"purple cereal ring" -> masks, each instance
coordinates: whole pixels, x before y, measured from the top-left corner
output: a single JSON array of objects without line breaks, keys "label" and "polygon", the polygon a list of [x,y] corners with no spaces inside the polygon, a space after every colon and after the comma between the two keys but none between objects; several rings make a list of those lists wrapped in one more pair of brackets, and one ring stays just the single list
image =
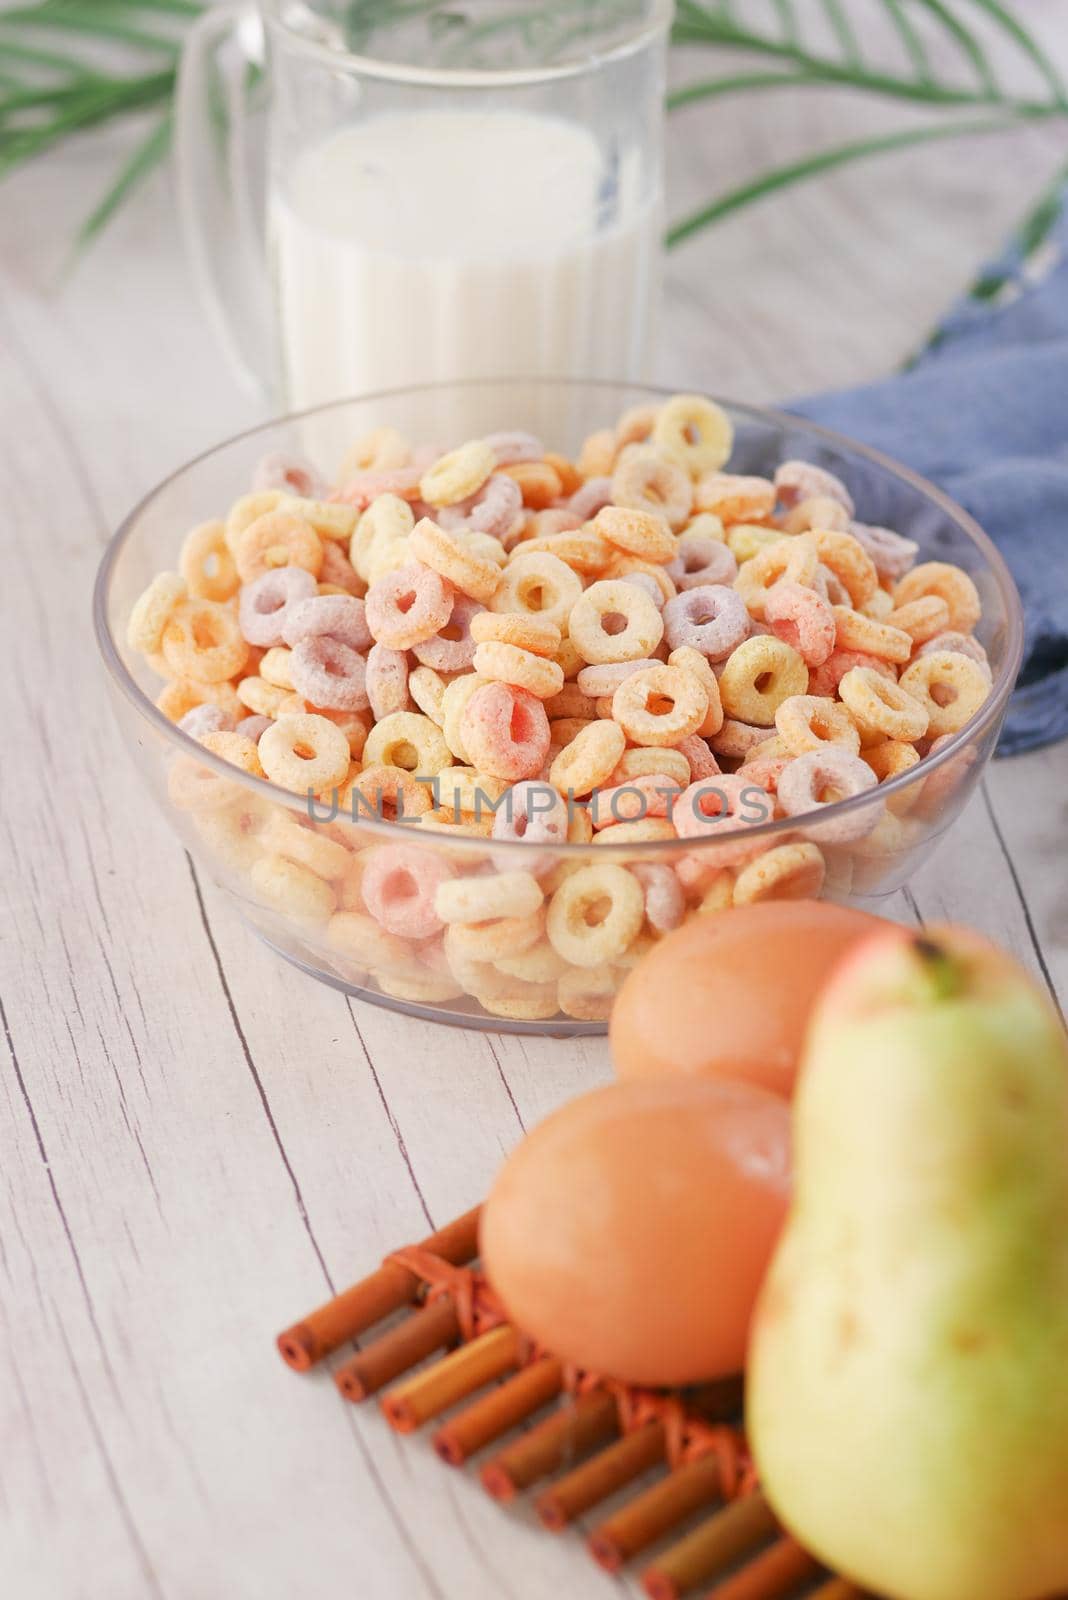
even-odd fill
[{"label": "purple cereal ring", "polygon": [[237,723],[235,731],[256,743],[265,730],[272,725],[272,719],[263,715],[254,714],[246,717]]},{"label": "purple cereal ring", "polygon": [[204,703],[193,707],[179,720],[177,726],[192,737],[198,739],[209,732],[230,731],[234,729],[234,718],[218,706],[211,703]]},{"label": "purple cereal ring", "polygon": [[[840,800],[852,798],[878,786],[878,779],[867,763],[844,747],[827,745],[824,749],[809,752],[790,761],[778,777],[777,798],[783,812],[790,817],[811,817]],[[883,802],[878,800],[867,806],[820,824],[812,832],[818,842],[843,843],[864,837],[876,826],[884,810]],[[834,799],[822,799],[829,790]]]},{"label": "purple cereal ring", "polygon": [[470,625],[473,617],[486,609],[482,604],[457,591],[453,601],[451,616],[442,630],[430,638],[417,643],[411,648],[419,663],[444,673],[467,671],[471,667],[477,643],[471,638]]},{"label": "purple cereal ring", "polygon": [[[532,846],[540,845],[555,846],[567,843],[568,825],[568,806],[562,795],[548,781],[526,780],[512,786],[495,812],[491,837],[500,841],[521,841]],[[532,849],[529,859],[524,856],[522,866],[536,877],[554,868],[557,859],[551,849],[542,852]]]},{"label": "purple cereal ring", "polygon": [[241,633],[250,644],[268,648],[283,644],[282,630],[287,619],[290,608],[316,594],[316,581],[310,572],[298,566],[290,565],[265,572],[253,582],[242,587],[239,597],[238,616]]},{"label": "purple cereal ring", "polygon": [[658,610],[662,610],[665,603],[665,595],[663,590],[656,580],[650,573],[642,572],[630,572],[622,575],[621,580],[641,589],[652,599]]},{"label": "purple cereal ring", "polygon": [[360,880],[360,893],[369,913],[390,933],[400,938],[424,940],[439,932],[444,925],[434,909],[435,894],[440,883],[455,876],[452,868],[436,851],[407,844],[390,844],[367,851],[366,864]]},{"label": "purple cereal ring", "polygon": [[820,667],[833,652],[836,638],[836,619],[830,604],[813,589],[781,580],[768,589],[765,605],[765,620],[772,633],[799,653],[810,668]]},{"label": "purple cereal ring", "polygon": [[912,566],[920,548],[917,543],[889,529],[852,521],[848,530],[865,550],[872,560],[880,577],[897,582]]},{"label": "purple cereal ring", "polygon": [[279,489],[302,498],[321,499],[328,493],[328,486],[325,479],[307,459],[296,454],[270,453],[260,458],[254,472],[252,486],[255,491]]},{"label": "purple cereal ring", "polygon": [[677,874],[671,867],[660,864],[638,863],[630,869],[643,888],[646,918],[652,928],[660,932],[669,932],[680,925],[685,911],[685,896]]},{"label": "purple cereal ring", "polygon": [[744,600],[735,590],[722,585],[706,585],[682,592],[666,603],[663,613],[666,639],[671,650],[686,645],[695,647],[711,661],[723,660],[749,636],[750,618]]},{"label": "purple cereal ring", "polygon": [[409,705],[408,686],[409,669],[407,655],[381,643],[375,643],[366,657],[366,690],[373,716],[378,721],[393,713],[405,711]]},{"label": "purple cereal ring", "polygon": [[342,642],[325,636],[314,636],[301,639],[293,649],[289,664],[295,691],[314,706],[326,710],[354,711],[366,709],[369,703],[366,688],[366,667],[363,657]]},{"label": "purple cereal ring", "polygon": [[541,460],[544,456],[544,447],[541,440],[531,432],[523,430],[507,430],[492,433],[484,436],[484,443],[490,446],[496,457],[498,466],[505,466],[525,462]]},{"label": "purple cereal ring", "polygon": [[576,681],[581,693],[595,699],[614,695],[621,683],[635,672],[660,665],[655,659],[645,658],[631,661],[584,666],[579,672]]},{"label": "purple cereal ring", "polygon": [[505,474],[493,473],[474,495],[452,506],[440,508],[435,515],[439,525],[447,531],[471,530],[488,534],[499,539],[508,534],[517,515],[523,509],[522,490],[517,481]]},{"label": "purple cereal ring", "polygon": [[438,573],[415,561],[389,573],[371,586],[365,600],[365,614],[370,631],[375,640],[398,650],[405,650],[428,639],[445,627],[451,616],[454,597],[452,589]]},{"label": "purple cereal ring", "polygon": [[333,637],[357,652],[364,652],[371,646],[372,638],[366,620],[363,600],[349,595],[314,595],[288,609],[282,628],[283,643],[294,648],[302,639],[321,636]]},{"label": "purple cereal ring", "polygon": [[610,477],[602,476],[588,478],[565,502],[566,508],[585,521],[591,519],[602,509],[612,502],[612,481]]},{"label": "purple cereal ring", "polygon": [[681,592],[710,585],[731,585],[737,575],[737,560],[727,545],[713,538],[699,535],[683,535],[678,553],[665,569]]},{"label": "purple cereal ring", "polygon": [[785,507],[792,507],[805,500],[815,498],[830,498],[844,506],[851,518],[855,509],[852,498],[842,481],[827,470],[805,460],[790,460],[781,464],[775,472],[774,481],[779,504]]},{"label": "purple cereal ring", "polygon": [[690,767],[691,778],[695,780],[708,779],[720,774],[722,770],[714,754],[703,737],[695,733],[690,735],[679,741],[675,747],[686,757]]}]

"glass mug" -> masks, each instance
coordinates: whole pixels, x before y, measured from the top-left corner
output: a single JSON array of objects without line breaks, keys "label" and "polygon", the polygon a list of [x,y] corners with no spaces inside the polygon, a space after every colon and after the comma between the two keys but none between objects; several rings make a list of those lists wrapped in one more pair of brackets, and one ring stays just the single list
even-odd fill
[{"label": "glass mug", "polygon": [[296,410],[345,396],[421,382],[516,376],[637,380],[648,375],[661,245],[663,100],[670,0],[317,0],[266,0],[210,9],[191,31],[179,74],[175,124],[179,204],[195,275],[219,337],[250,384]]}]

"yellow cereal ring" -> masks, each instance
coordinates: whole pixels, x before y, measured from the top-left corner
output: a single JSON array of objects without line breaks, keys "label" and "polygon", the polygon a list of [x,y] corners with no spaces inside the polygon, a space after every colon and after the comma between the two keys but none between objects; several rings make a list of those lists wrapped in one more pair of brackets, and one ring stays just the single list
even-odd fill
[{"label": "yellow cereal ring", "polygon": [[783,534],[776,528],[755,524],[737,523],[726,530],[726,541],[728,548],[741,567],[763,550],[776,544],[783,538]]},{"label": "yellow cereal ring", "polygon": [[707,657],[691,645],[682,645],[671,651],[668,657],[668,664],[694,674],[703,686],[708,700],[708,708],[705,718],[696,731],[702,737],[710,737],[718,733],[723,726],[724,716],[720,695],[719,681]]},{"label": "yellow cereal ring", "polygon": [[262,657],[259,666],[259,676],[269,684],[293,692],[294,686],[291,668],[292,649],[280,646],[267,648]]},{"label": "yellow cereal ring", "polygon": [[[864,604],[859,610],[866,616],[882,621],[893,620],[891,615],[894,609],[893,599],[888,590],[880,586]],[[903,626],[899,622],[894,622],[894,626]]]},{"label": "yellow cereal ring", "polygon": [[592,522],[593,530],[615,548],[654,563],[672,561],[676,552],[676,540],[663,516],[646,511],[612,505],[607,505],[597,512]]},{"label": "yellow cereal ring", "polygon": [[465,764],[471,764],[461,734],[462,718],[468,702],[475,691],[486,681],[474,672],[460,675],[447,684],[442,695],[442,729],[447,744],[456,759]]},{"label": "yellow cereal ring", "polygon": [[574,606],[583,592],[581,578],[558,556],[544,552],[533,552],[521,547],[512,555],[500,578],[499,586],[491,602],[491,609],[499,613],[533,614],[564,629]]},{"label": "yellow cereal ring", "polygon": [[259,900],[283,916],[303,925],[311,926],[326,922],[335,910],[336,896],[330,885],[314,873],[281,855],[269,854],[263,856],[253,864],[250,873],[251,887]]},{"label": "yellow cereal ring", "polygon": [[441,507],[453,505],[477,493],[497,467],[496,455],[491,445],[482,440],[472,440],[441,457],[422,475],[419,485],[420,497],[431,506]]},{"label": "yellow cereal ring", "polygon": [[381,558],[384,552],[404,555],[401,565],[407,560],[406,541],[414,527],[414,515],[409,504],[397,495],[387,493],[377,497],[363,513],[350,541],[349,558],[358,576],[368,583],[373,582],[372,571],[376,565],[376,557]]},{"label": "yellow cereal ring", "polygon": [[529,613],[503,613],[484,611],[472,617],[469,631],[476,644],[501,642],[547,658],[553,658],[562,643],[561,629],[555,622]]},{"label": "yellow cereal ring", "polygon": [[662,517],[672,530],[678,530],[685,524],[692,510],[693,492],[689,477],[683,468],[661,455],[639,447],[631,453],[624,453],[614,467],[611,483],[611,497],[616,506],[638,510]]},{"label": "yellow cereal ring", "polygon": [[750,862],[739,871],[733,890],[733,904],[739,906],[769,900],[796,899],[815,899],[819,897],[825,879],[825,864],[823,854],[814,843],[793,842],[774,847]]},{"label": "yellow cereal ring", "polygon": [[683,752],[673,747],[637,746],[625,750],[606,782],[606,787],[616,787],[645,776],[663,775],[679,783],[681,787],[687,787],[691,781],[691,770],[689,761]]},{"label": "yellow cereal ring", "polygon": [[872,558],[856,538],[844,531],[824,527],[813,529],[808,536],[815,542],[819,562],[830,570],[846,589],[853,607],[858,609],[868,601],[879,586],[878,573]]},{"label": "yellow cereal ring", "polygon": [[506,1020],[539,1021],[547,1020],[555,1016],[559,1010],[556,984],[542,985],[525,985],[521,991],[504,995],[475,993],[475,997],[486,1012]]},{"label": "yellow cereal ring", "polygon": [[235,558],[238,572],[243,584],[251,583],[270,570],[289,565],[301,567],[317,578],[322,567],[323,553],[321,540],[312,527],[302,518],[277,509],[260,517],[248,525],[237,540]]},{"label": "yellow cereal ring", "polygon": [[617,444],[615,430],[605,428],[592,433],[584,440],[576,463],[579,471],[584,479],[607,476],[611,475],[617,452]]},{"label": "yellow cereal ring", "polygon": [[618,419],[614,432],[617,449],[621,449],[628,444],[646,443],[651,439],[661,407],[654,404],[637,404],[626,409]]},{"label": "yellow cereal ring", "polygon": [[[546,924],[545,907],[540,903],[534,910],[523,915],[490,919],[472,923],[457,922],[446,925],[444,938],[446,952],[451,966],[454,960],[496,962],[503,956],[520,954],[538,943],[544,935]],[[506,991],[515,989],[515,979],[501,987]]]},{"label": "yellow cereal ring", "polygon": [[358,911],[339,911],[331,916],[326,931],[326,942],[338,959],[336,964],[342,975],[362,982],[373,965],[379,970],[386,962],[399,967],[406,963],[410,955],[408,942],[392,934],[372,917]]},{"label": "yellow cereal ring", "polygon": [[768,591],[780,581],[807,587],[812,586],[818,564],[818,557],[814,541],[808,534],[789,539],[776,534],[774,542],[766,546],[741,565],[733,586],[742,597],[752,616],[763,622]]},{"label": "yellow cereal ring", "polygon": [[594,837],[593,843],[598,846],[611,845],[622,846],[671,840],[678,837],[675,827],[669,819],[660,817],[648,817],[611,824],[599,830]]},{"label": "yellow cereal ring", "polygon": [[903,680],[897,684],[869,667],[854,667],[843,676],[838,687],[839,697],[851,712],[864,744],[877,744],[888,738],[911,741],[921,738],[928,731],[929,711],[922,698],[913,694]]},{"label": "yellow cereal ring", "polygon": [[770,517],[775,507],[777,491],[771,481],[761,477],[736,475],[717,471],[703,476],[696,485],[693,504],[698,512],[713,515],[724,525],[739,523],[759,523]]},{"label": "yellow cereal ring", "polygon": [[172,761],[168,770],[168,797],[179,810],[201,813],[216,811],[237,804],[243,792],[239,784],[223,776],[193,757],[178,755]]},{"label": "yellow cereal ring", "polygon": [[161,641],[164,658],[177,676],[213,683],[232,678],[242,671],[248,660],[249,646],[242,636],[234,611],[224,604],[204,599],[186,599],[174,606],[164,627]]},{"label": "yellow cereal ring", "polygon": [[226,542],[226,528],[223,522],[216,520],[202,523],[192,529],[186,536],[181,549],[179,568],[192,596],[217,601],[229,600],[237,591],[240,583],[234,558]]},{"label": "yellow cereal ring", "polygon": [[625,867],[609,862],[586,865],[566,878],[555,891],[549,906],[546,927],[549,940],[558,953],[572,965],[587,968],[599,967],[620,957],[640,931],[644,920],[644,896],[640,883]]},{"label": "yellow cereal ring", "polygon": [[302,823],[292,813],[276,807],[267,818],[260,835],[264,849],[304,867],[324,880],[340,879],[348,870],[352,857],[350,851],[335,840],[328,837],[322,829]]},{"label": "yellow cereal ring", "polygon": [[526,918],[537,912],[544,899],[543,891],[532,874],[518,870],[489,875],[458,877],[444,880],[437,885],[434,900],[435,913],[446,925],[482,923],[503,918]]},{"label": "yellow cereal ring", "polygon": [[263,852],[259,834],[269,810],[258,797],[244,792],[233,803],[214,810],[194,814],[193,820],[200,836],[211,853],[223,867],[245,875]]},{"label": "yellow cereal ring", "polygon": [[594,583],[577,598],[571,609],[568,625],[570,638],[587,663],[604,664],[649,658],[663,637],[664,625],[661,614],[652,600],[643,590],[620,579],[605,579]]},{"label": "yellow cereal ring", "polygon": [[354,442],[343,457],[338,470],[337,481],[342,486],[353,477],[365,472],[390,471],[407,466],[411,459],[411,448],[407,439],[394,427],[386,425],[376,428]]},{"label": "yellow cereal ring", "polygon": [[187,582],[183,577],[171,572],[161,572],[152,581],[136,602],[131,612],[127,627],[127,642],[130,648],[152,656],[161,650],[163,632],[176,606],[186,599],[188,592]]},{"label": "yellow cereal ring", "polygon": [[604,784],[622,757],[625,746],[625,736],[622,728],[610,721],[592,722],[580,731],[572,741],[564,747],[552,762],[549,771],[549,781],[561,794],[586,795]]},{"label": "yellow cereal ring", "polygon": [[295,496],[284,496],[277,509],[298,516],[309,524],[321,539],[347,542],[351,541],[359,519],[359,513],[356,507],[343,501],[333,502]]},{"label": "yellow cereal ring", "polygon": [[734,650],[726,662],[720,675],[720,694],[726,717],[761,727],[772,727],[779,706],[791,696],[807,693],[808,669],[802,657],[786,643],[772,636],[758,636],[746,640]]},{"label": "yellow cereal ring", "polygon": [[899,687],[920,702],[928,713],[927,733],[934,736],[957,732],[971,719],[989,696],[991,683],[981,664],[956,651],[936,651],[918,658],[901,675]]},{"label": "yellow cereal ring", "polygon": [[832,609],[836,623],[835,649],[857,651],[900,664],[908,662],[913,650],[913,640],[907,632],[887,622],[881,622],[847,606],[835,605]]},{"label": "yellow cereal ring", "polygon": [[260,517],[277,509],[283,497],[283,491],[278,488],[253,492],[240,498],[231,507],[226,520],[225,540],[231,553],[236,555],[238,541],[249,525]]},{"label": "yellow cereal ring", "polygon": [[[254,675],[243,678],[237,685],[236,692],[242,705],[251,713],[273,718],[281,714],[287,700],[294,697],[283,688],[269,683],[261,677]],[[300,700],[300,706],[288,709],[304,711],[304,702]]]},{"label": "yellow cereal ring", "polygon": [[[775,715],[775,725],[788,753],[792,755],[801,755],[829,743],[842,745],[856,755],[860,749],[860,735],[847,708],[825,697],[798,693],[780,703]],[[754,757],[780,753],[759,747],[753,753]]]},{"label": "yellow cereal ring", "polygon": [[564,685],[563,670],[555,662],[526,649],[500,641],[486,641],[477,645],[474,653],[473,664],[475,671],[485,679],[505,682],[525,689],[539,699],[548,700],[560,692]]},{"label": "yellow cereal ring", "polygon": [[444,725],[444,709],[443,705],[446,682],[433,668],[420,666],[410,672],[408,680],[408,691],[411,698],[422,712],[440,727]]},{"label": "yellow cereal ring", "polygon": [[409,557],[432,569],[466,595],[484,604],[492,600],[501,582],[501,571],[496,563],[476,554],[464,544],[462,534],[449,534],[428,518],[423,518],[416,525],[408,541]]},{"label": "yellow cereal ring", "polygon": [[367,765],[396,767],[423,777],[434,776],[452,765],[453,758],[451,750],[442,731],[433,720],[422,714],[410,712],[396,712],[385,717],[371,728],[364,745],[363,758]]},{"label": "yellow cereal ring", "polygon": [[850,511],[838,500],[829,496],[810,496],[790,508],[782,518],[781,523],[784,532],[793,535],[819,528],[836,531],[848,531],[850,524]]},{"label": "yellow cereal ring", "polygon": [[557,990],[559,1009],[574,1020],[595,1022],[606,1021],[610,1015],[620,978],[610,964],[591,969],[570,968],[560,977]]},{"label": "yellow cereal ring", "polygon": [[979,596],[973,581],[961,568],[949,563],[927,562],[914,567],[900,579],[893,591],[895,606],[899,607],[926,596],[937,595],[946,602],[950,613],[949,628],[953,631],[969,634],[980,619],[981,607]]},{"label": "yellow cereal ring", "polygon": [[614,718],[631,742],[647,746],[672,746],[696,731],[704,723],[709,707],[708,696],[703,683],[694,673],[676,666],[658,664],[628,676],[615,692],[612,707]]},{"label": "yellow cereal ring", "polygon": [[350,761],[349,743],[343,732],[322,715],[303,715],[279,717],[261,736],[257,748],[266,775],[273,782],[294,793],[306,794],[309,790],[319,795],[342,783],[347,777]]},{"label": "yellow cereal ring", "polygon": [[501,973],[525,982],[541,984],[553,982],[570,970],[566,963],[545,939],[528,950],[517,955],[500,957],[495,964]]},{"label": "yellow cereal ring", "polygon": [[694,477],[718,470],[729,459],[733,446],[734,435],[733,426],[727,414],[715,403],[700,395],[680,394],[671,398],[661,407],[652,432],[653,441],[658,449]]}]

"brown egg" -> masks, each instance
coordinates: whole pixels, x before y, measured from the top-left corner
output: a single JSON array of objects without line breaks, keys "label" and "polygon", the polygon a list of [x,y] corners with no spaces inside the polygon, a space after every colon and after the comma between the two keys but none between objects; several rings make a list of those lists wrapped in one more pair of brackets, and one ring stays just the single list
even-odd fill
[{"label": "brown egg", "polygon": [[617,1074],[623,1079],[674,1076],[730,1077],[752,1082],[786,1097],[792,1096],[805,1026],[813,1001],[830,972],[857,941],[886,925],[883,919],[828,902],[786,901],[762,903],[693,919],[655,945],[629,975],[614,1004],[609,1035]]},{"label": "brown egg", "polygon": [[508,1158],[492,1189],[481,1220],[481,1252],[490,1280],[516,1324],[556,1354],[581,1367],[639,1384],[674,1385],[725,1376],[742,1370],[752,1307],[788,1205],[790,1110],[783,1100],[755,1087],[723,1080],[677,1079],[606,1086],[566,1105],[539,1125]]}]

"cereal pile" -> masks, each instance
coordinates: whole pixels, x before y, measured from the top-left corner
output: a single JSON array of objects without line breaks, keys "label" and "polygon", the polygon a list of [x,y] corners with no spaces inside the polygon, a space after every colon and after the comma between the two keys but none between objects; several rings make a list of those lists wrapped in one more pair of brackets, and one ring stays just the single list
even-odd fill
[{"label": "cereal pile", "polygon": [[[904,852],[919,782],[882,801],[877,786],[915,766],[965,725],[991,692],[991,668],[973,632],[981,612],[967,573],[941,561],[916,564],[917,545],[893,531],[856,522],[849,490],[822,467],[788,460],[769,479],[725,472],[733,444],[730,419],[708,399],[682,394],[588,437],[574,462],[519,431],[472,440],[444,454],[417,448],[386,426],[356,443],[332,488],[302,459],[265,458],[251,493],[186,536],[177,571],[159,574],[132,610],[127,639],[167,681],[157,705],[213,755],[308,801],[306,810],[272,801],[183,755],[170,764],[170,793],[219,862],[346,977],[430,1006],[472,995],[495,1016],[603,1018],[624,972],[653,940],[690,914],[775,897],[845,891],[854,851],[870,859]],[[407,824],[394,843],[358,824],[370,814]],[[474,849],[481,840],[524,840],[530,856]],[[771,819],[798,819],[791,833],[746,837]],[[831,802],[873,791],[869,802],[822,816]],[[443,835],[469,848],[441,849]]]}]

